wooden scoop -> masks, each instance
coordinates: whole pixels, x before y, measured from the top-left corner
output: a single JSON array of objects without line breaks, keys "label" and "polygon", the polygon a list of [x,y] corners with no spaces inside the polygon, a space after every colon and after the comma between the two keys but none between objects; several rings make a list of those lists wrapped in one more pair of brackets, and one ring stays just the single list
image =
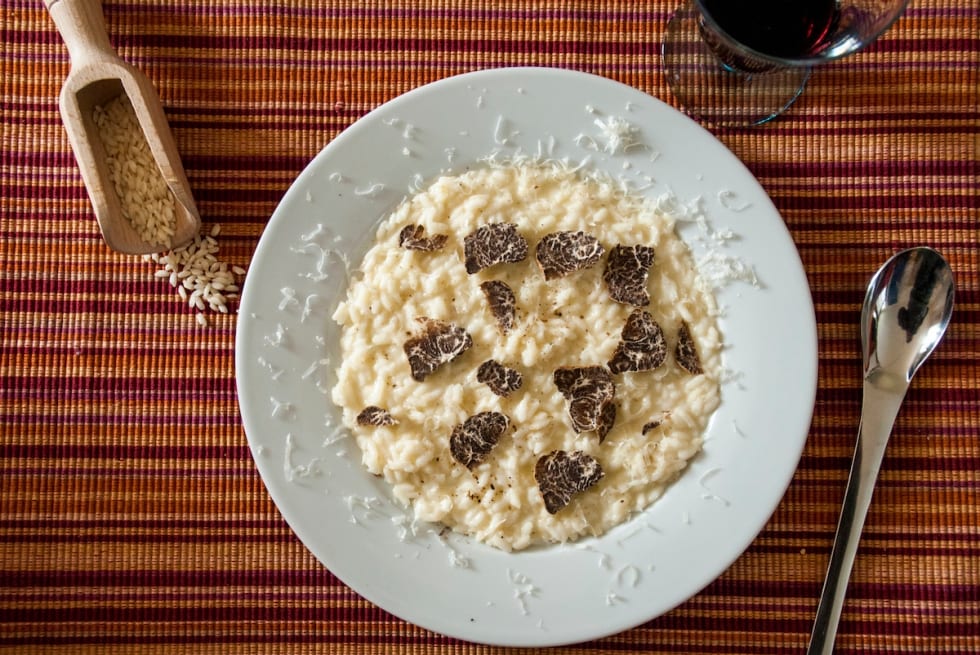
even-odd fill
[{"label": "wooden scoop", "polygon": [[98,0],[43,0],[69,51],[71,68],[60,94],[60,112],[106,245],[117,251],[130,254],[145,254],[167,250],[166,244],[144,242],[128,218],[123,214],[121,201],[111,178],[106,154],[94,116],[95,106],[103,106],[123,93],[128,97],[160,174],[174,198],[175,222],[171,248],[180,247],[193,239],[200,229],[200,220],[176,146],[157,93],[148,78],[135,68],[119,58],[108,39],[101,4]]}]

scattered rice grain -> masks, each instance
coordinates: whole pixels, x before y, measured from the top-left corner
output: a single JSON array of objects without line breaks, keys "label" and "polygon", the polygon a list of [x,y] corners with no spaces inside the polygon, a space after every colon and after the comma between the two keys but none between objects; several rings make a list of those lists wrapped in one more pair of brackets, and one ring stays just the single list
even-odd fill
[{"label": "scattered rice grain", "polygon": [[[218,259],[219,243],[214,237],[220,233],[220,226],[216,224],[210,229],[210,236],[198,236],[186,246],[163,253],[147,255],[144,260],[153,262],[161,267],[153,276],[160,279],[167,278],[175,288],[182,302],[187,302],[188,306],[201,312],[207,310],[225,314],[229,313],[228,300],[237,297],[240,289],[236,276],[245,275],[245,268],[238,266],[232,266]],[[207,319],[199,313],[195,319],[201,326],[208,325]]]}]

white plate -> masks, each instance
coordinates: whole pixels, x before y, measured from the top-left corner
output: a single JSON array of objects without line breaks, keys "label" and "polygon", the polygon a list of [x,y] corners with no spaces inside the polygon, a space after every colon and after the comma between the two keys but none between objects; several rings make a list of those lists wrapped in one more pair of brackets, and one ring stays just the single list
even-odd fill
[{"label": "white plate", "polygon": [[[329,570],[365,598],[398,617],[451,637],[497,645],[543,646],[585,641],[636,626],[684,602],[723,572],[755,538],[779,502],[795,470],[808,430],[816,388],[816,329],[809,287],[793,242],[766,193],[741,163],[705,130],[658,100],[620,83],[581,73],[547,69],[498,69],[446,79],[412,91],[374,110],[332,141],[297,178],[272,217],[254,255],[240,306],[236,351],[239,398],[246,433],[261,476],[280,511],[301,540]],[[730,228],[737,236],[725,249],[756,271],[759,286],[734,281],[719,291],[727,348],[723,363],[734,375],[723,386],[723,402],[710,423],[704,450],[658,503],[601,538],[509,554],[425,527],[407,531],[404,511],[391,501],[385,483],[362,470],[356,445],[339,426],[339,416],[329,399],[339,331],[329,317],[347,287],[344,267],[331,251],[345,252],[354,268],[372,240],[376,226],[412,188],[442,172],[462,172],[494,152],[539,154],[583,162],[657,198],[669,191],[686,204],[698,198],[713,229]],[[638,128],[644,146],[610,153],[597,120],[605,121],[619,116]],[[691,223],[682,233],[700,255],[697,225]]]}]

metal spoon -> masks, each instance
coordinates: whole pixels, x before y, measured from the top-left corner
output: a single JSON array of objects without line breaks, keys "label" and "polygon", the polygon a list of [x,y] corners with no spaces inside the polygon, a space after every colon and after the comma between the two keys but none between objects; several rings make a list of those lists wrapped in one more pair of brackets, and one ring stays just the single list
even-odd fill
[{"label": "metal spoon", "polygon": [[912,377],[942,339],[953,309],[954,284],[952,273],[945,259],[933,249],[921,247],[899,252],[887,261],[871,279],[862,309],[861,333],[864,367],[863,402],[860,427],[832,552],[807,655],[828,655],[832,653],[846,588],[875,484],[892,427]]},{"label": "metal spoon", "polygon": [[121,201],[113,185],[104,149],[93,115],[96,105],[103,105],[123,93],[129,98],[159,172],[174,198],[175,218],[174,233],[170,247],[178,247],[192,240],[200,229],[200,217],[192,197],[190,187],[160,101],[150,80],[137,69],[119,58],[109,41],[100,2],[96,0],[43,0],[69,51],[71,69],[59,95],[62,119],[89,195],[101,231],[107,245],[117,251],[133,254],[153,253],[165,249],[159,244],[145,243],[122,211]]}]

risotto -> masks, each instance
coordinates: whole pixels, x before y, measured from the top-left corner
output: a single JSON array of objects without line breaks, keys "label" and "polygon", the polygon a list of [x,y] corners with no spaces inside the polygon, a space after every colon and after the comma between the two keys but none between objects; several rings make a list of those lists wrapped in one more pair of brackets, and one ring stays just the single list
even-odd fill
[{"label": "risotto", "polygon": [[623,192],[617,185],[555,165],[496,165],[442,178],[405,201],[383,223],[333,318],[341,327],[342,359],[332,397],[361,450],[363,466],[389,483],[395,498],[413,511],[418,520],[435,522],[501,549],[514,550],[604,533],[655,501],[701,448],[704,431],[720,400],[721,340],[714,297],[699,277],[689,249],[675,232],[675,220],[646,198]]}]

